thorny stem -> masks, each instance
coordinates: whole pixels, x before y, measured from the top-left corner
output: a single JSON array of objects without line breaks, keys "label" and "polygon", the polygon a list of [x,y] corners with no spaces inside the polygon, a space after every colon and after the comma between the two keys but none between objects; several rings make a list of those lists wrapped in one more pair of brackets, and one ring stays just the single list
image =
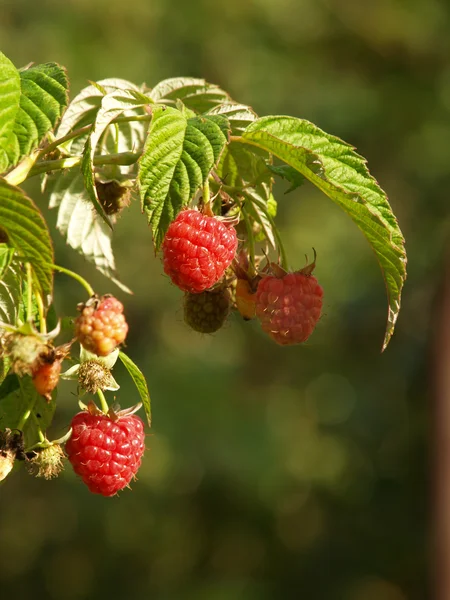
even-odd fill
[{"label": "thorny stem", "polygon": [[80,283],[85,289],[90,297],[96,294],[93,289],[87,281],[82,277],[76,273],[70,270],[65,268],[58,265],[54,264],[50,265],[53,270],[61,272],[71,277]]},{"label": "thorny stem", "polygon": [[98,389],[97,392],[100,402],[102,411],[106,414],[108,413],[109,409],[105,396],[102,390]]}]

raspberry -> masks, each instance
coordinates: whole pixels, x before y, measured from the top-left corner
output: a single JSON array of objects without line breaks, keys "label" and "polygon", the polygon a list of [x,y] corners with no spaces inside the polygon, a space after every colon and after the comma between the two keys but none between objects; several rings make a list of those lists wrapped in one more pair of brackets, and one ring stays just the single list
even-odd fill
[{"label": "raspberry", "polygon": [[34,455],[27,463],[27,468],[29,473],[37,477],[42,477],[47,480],[57,477],[64,468],[64,463],[65,455],[60,445],[55,443],[44,448],[35,450]]},{"label": "raspberry", "polygon": [[81,345],[87,350],[99,356],[106,356],[112,352],[115,348],[125,340],[128,331],[128,327],[123,314],[123,304],[111,295],[106,295],[99,299],[95,296],[86,303],[79,306],[81,314],[75,321],[75,334]]},{"label": "raspberry", "polygon": [[256,297],[256,315],[260,319],[263,330],[271,336],[274,341],[281,345],[290,345],[305,342],[313,331],[321,315],[323,290],[314,276],[300,272],[286,274],[282,277],[266,276],[259,282]]},{"label": "raspberry", "polygon": [[99,201],[107,215],[118,215],[125,207],[129,206],[131,199],[131,191],[129,187],[120,185],[119,181],[113,180],[107,181],[96,181],[95,184]]},{"label": "raspberry", "polygon": [[65,447],[68,457],[76,474],[80,476],[91,492],[107,496],[112,496],[127,486],[139,469],[144,451],[144,426],[142,420],[138,417],[133,415],[121,416],[114,420],[105,414],[92,414],[86,410],[75,415],[71,422],[72,434]]},{"label": "raspberry", "polygon": [[80,364],[78,371],[78,383],[86,392],[94,394],[99,390],[103,390],[110,389],[117,390],[118,386],[112,376],[111,372],[102,362],[95,360],[88,360]]},{"label": "raspberry", "polygon": [[235,229],[227,226],[217,218],[204,215],[196,210],[182,210],[168,228],[163,244],[164,271],[181,290],[193,293],[200,293],[210,288],[219,281],[234,258],[238,242]]},{"label": "raspberry", "polygon": [[237,279],[236,290],[236,308],[244,319],[245,320],[250,320],[255,317],[256,303],[256,293],[252,289],[250,282],[246,279]]},{"label": "raspberry", "polygon": [[49,348],[46,343],[37,335],[27,335],[16,332],[6,334],[2,337],[0,345],[0,357],[6,357],[10,359],[12,364],[12,368],[15,373],[20,376],[27,375],[32,375],[34,371],[39,365],[41,361],[40,357],[45,355],[49,352]]},{"label": "raspberry", "polygon": [[201,333],[212,333],[218,331],[222,326],[226,320],[230,309],[230,297],[227,289],[217,289],[219,290],[207,291],[197,294],[186,293],[184,303],[184,318],[186,323],[194,330]]},{"label": "raspberry", "polygon": [[58,383],[61,370],[61,360],[55,360],[52,362],[44,362],[37,367],[33,372],[32,379],[34,385],[38,393],[43,396],[48,400],[51,400],[51,394],[57,385]]}]

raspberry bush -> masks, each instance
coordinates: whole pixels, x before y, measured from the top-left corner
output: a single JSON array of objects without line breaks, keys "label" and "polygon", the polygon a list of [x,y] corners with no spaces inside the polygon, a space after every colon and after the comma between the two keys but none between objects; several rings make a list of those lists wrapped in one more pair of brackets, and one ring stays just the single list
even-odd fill
[{"label": "raspberry bush", "polygon": [[[216,332],[228,320],[255,321],[278,344],[286,346],[307,343],[319,320],[325,302],[320,281],[320,238],[318,267],[290,264],[276,220],[277,208],[276,181],[282,177],[291,183],[289,191],[309,181],[346,212],[369,241],[381,268],[388,294],[388,316],[383,348],[389,343],[400,308],[401,291],[407,273],[404,240],[385,193],[370,174],[364,159],[348,144],[302,119],[285,116],[258,117],[251,107],[235,102],[226,91],[203,80],[183,77],[164,80],[151,88],[120,79],[107,79],[88,85],[69,102],[66,69],[52,62],[19,70],[0,52],[0,479],[5,479],[17,464],[26,463],[26,471],[49,480],[60,473],[66,458],[91,491],[109,497],[128,486],[139,470],[145,447],[144,423],[134,413],[142,404],[149,428],[151,424],[150,397],[144,375],[125,352],[128,283],[118,279],[112,247],[114,226],[123,209],[138,197],[162,271],[180,291],[186,323],[194,330],[191,335]],[[55,263],[52,240],[41,210],[20,186],[31,177],[41,177],[43,193],[57,214],[57,227],[67,244],[91,262],[118,290],[100,297],[82,275]],[[53,301],[55,271],[74,278],[81,286],[70,315],[56,314]],[[58,403],[72,404],[73,421],[62,439],[52,440],[48,432]],[[113,372],[116,361],[120,360],[136,385],[136,399],[123,399]],[[58,396],[59,379],[73,380],[73,394],[82,410],[68,397]],[[326,297],[333,298],[333,290],[326,290]]]}]

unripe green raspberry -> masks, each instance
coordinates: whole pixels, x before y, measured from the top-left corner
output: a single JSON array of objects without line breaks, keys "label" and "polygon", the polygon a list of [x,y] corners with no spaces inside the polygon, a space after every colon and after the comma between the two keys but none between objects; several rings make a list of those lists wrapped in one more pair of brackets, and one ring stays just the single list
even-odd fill
[{"label": "unripe green raspberry", "polygon": [[194,330],[201,333],[212,333],[217,331],[222,327],[226,320],[230,309],[230,296],[227,288],[222,288],[210,291],[207,291],[197,294],[186,293],[184,301],[184,318],[186,323]]},{"label": "unripe green raspberry", "polygon": [[64,466],[65,455],[60,445],[55,443],[48,446],[35,452],[35,456],[27,462],[27,466],[29,473],[37,477],[41,477],[48,480],[58,477]]}]

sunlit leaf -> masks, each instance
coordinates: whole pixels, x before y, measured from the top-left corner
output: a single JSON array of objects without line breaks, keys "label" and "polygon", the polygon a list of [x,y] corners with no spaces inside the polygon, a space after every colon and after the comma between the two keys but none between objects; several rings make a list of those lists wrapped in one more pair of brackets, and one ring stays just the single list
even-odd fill
[{"label": "sunlit leaf", "polygon": [[219,116],[207,116],[188,119],[178,110],[167,107],[154,109],[154,114],[142,156],[140,160],[139,181],[142,205],[152,229],[155,247],[159,248],[169,225],[181,209],[188,204],[199,188],[203,186],[213,168],[217,162],[226,143],[228,124],[226,118]]},{"label": "sunlit leaf", "polygon": [[403,237],[386,195],[369,172],[364,158],[357,154],[351,146],[338,138],[324,132],[310,122],[292,117],[276,116],[268,116],[257,120],[246,129],[242,136],[243,142],[251,144],[270,152],[301,173],[340,206],[354,221],[368,240],[378,259],[386,284],[389,306],[387,325],[383,348],[386,347],[392,335],[400,307],[401,292],[406,276],[406,256]]},{"label": "sunlit leaf", "polygon": [[30,198],[19,188],[11,185],[0,178],[0,221],[2,229],[7,233],[9,246],[15,249],[17,258],[30,263],[33,269],[37,283],[46,301],[52,296],[53,288],[53,273],[51,265],[53,264],[53,246],[47,226],[41,213]]}]

